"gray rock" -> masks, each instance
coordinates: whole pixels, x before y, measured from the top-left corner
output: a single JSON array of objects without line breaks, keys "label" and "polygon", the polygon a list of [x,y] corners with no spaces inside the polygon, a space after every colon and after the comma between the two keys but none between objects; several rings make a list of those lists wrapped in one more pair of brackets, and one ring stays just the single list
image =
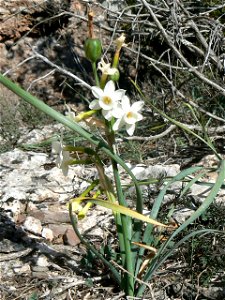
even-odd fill
[{"label": "gray rock", "polygon": [[21,244],[15,243],[7,239],[2,239],[4,240],[0,241],[0,253],[8,253],[21,251],[25,249],[23,245]]},{"label": "gray rock", "polygon": [[42,227],[41,222],[40,220],[30,216],[28,216],[25,221],[24,224],[24,229],[37,235],[41,235],[42,231]]},{"label": "gray rock", "polygon": [[185,222],[195,211],[191,209],[187,208],[183,208],[178,210],[173,213],[173,217],[179,225],[180,224],[181,224]]},{"label": "gray rock", "polygon": [[53,231],[50,229],[45,227],[44,229],[43,227],[42,234],[41,232],[42,237],[49,241],[53,241],[54,237]]},{"label": "gray rock", "polygon": [[19,266],[14,266],[13,269],[14,273],[16,273],[18,275],[26,274],[27,276],[30,272],[31,274],[31,269],[29,263],[24,263],[26,264],[23,264]]}]

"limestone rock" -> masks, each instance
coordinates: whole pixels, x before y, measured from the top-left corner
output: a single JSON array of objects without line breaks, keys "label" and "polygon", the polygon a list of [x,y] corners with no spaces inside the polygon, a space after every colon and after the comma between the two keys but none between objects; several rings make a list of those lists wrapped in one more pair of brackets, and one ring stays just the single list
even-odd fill
[{"label": "limestone rock", "polygon": [[38,257],[36,261],[36,266],[43,267],[48,267],[50,265],[48,260],[46,256],[45,255],[42,255],[38,256]]},{"label": "limestone rock", "polygon": [[44,229],[43,227],[42,234],[41,232],[42,237],[49,241],[53,241],[54,237],[54,235],[51,229],[45,227]]},{"label": "limestone rock", "polygon": [[8,253],[21,251],[25,249],[25,248],[22,244],[16,243],[13,242],[7,239],[2,239],[0,242],[0,253]]},{"label": "limestone rock", "polygon": [[28,216],[25,221],[24,224],[24,229],[37,235],[41,235],[42,231],[42,227],[41,222],[40,220],[30,216]]},{"label": "limestone rock", "polygon": [[27,264],[24,264],[20,266],[14,266],[13,269],[14,273],[18,274],[16,275],[26,274],[26,277],[31,271],[31,269],[29,263],[25,263]]}]

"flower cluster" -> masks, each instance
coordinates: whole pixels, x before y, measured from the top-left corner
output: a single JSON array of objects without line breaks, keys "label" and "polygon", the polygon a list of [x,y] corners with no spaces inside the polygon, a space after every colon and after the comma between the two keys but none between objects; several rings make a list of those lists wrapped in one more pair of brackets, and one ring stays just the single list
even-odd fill
[{"label": "flower cluster", "polygon": [[129,98],[125,94],[126,90],[120,89],[116,90],[114,82],[111,80],[106,83],[106,84],[103,90],[99,87],[95,86],[92,87],[92,91],[93,95],[97,98],[90,103],[89,108],[96,110],[101,110],[103,115],[106,120],[111,121],[114,117],[116,120],[113,126],[113,131],[118,131],[121,127],[125,126],[127,132],[129,136],[133,135],[135,128],[136,122],[137,122],[143,119],[143,117],[140,112],[144,104],[144,101],[137,101],[131,105]]}]

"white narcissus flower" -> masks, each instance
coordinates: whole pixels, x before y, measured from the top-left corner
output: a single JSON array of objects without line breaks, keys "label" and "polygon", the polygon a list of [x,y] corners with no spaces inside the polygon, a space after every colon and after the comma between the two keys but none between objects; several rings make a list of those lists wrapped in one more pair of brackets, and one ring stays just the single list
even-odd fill
[{"label": "white narcissus flower", "polygon": [[117,110],[117,116],[115,115],[117,119],[113,126],[113,130],[116,131],[118,130],[125,125],[126,126],[126,130],[129,135],[132,136],[134,132],[136,123],[137,122],[143,119],[143,117],[140,113],[140,111],[145,103],[142,101],[138,101],[130,105],[130,101],[128,97],[124,95],[121,102],[121,108]]},{"label": "white narcissus flower", "polygon": [[65,177],[66,176],[67,176],[69,168],[68,165],[69,165],[69,161],[71,160],[70,156],[70,152],[68,151],[64,151],[63,148],[62,139],[61,137],[60,141],[54,141],[52,144],[52,152],[58,155],[56,161],[56,166],[61,169]]},{"label": "white narcissus flower", "polygon": [[125,93],[125,90],[121,89],[115,90],[115,86],[114,82],[111,80],[106,83],[104,90],[103,91],[100,87],[94,86],[92,88],[92,92],[93,94],[97,99],[91,102],[89,106],[90,109],[97,110],[102,109],[102,113],[105,119],[109,120],[110,121],[114,115],[114,110],[116,110],[118,106],[118,102],[121,100]]}]

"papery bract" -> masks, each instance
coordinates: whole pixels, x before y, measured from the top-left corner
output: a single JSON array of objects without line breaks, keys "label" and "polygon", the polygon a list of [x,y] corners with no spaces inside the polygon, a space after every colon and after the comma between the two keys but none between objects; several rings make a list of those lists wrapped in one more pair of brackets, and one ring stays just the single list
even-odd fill
[{"label": "papery bract", "polygon": [[69,168],[68,166],[71,158],[70,157],[70,152],[68,151],[64,151],[63,148],[62,139],[61,137],[60,141],[54,141],[52,144],[52,152],[57,154],[56,165],[58,168],[62,169],[64,176],[67,176]]},{"label": "papery bract", "polygon": [[126,38],[123,32],[120,37],[116,39],[116,43],[117,49],[121,49],[124,45],[125,46],[127,45],[124,43]]},{"label": "papery bract", "polygon": [[117,68],[111,68],[111,64],[109,62],[108,64],[104,62],[104,61],[102,58],[101,60],[98,64],[98,69],[103,73],[101,74],[108,75],[113,75],[117,73],[118,72]]},{"label": "papery bract", "polygon": [[72,111],[70,107],[66,104],[65,107],[66,105],[67,111],[65,114],[67,118],[73,121],[76,121],[76,117],[75,112]]}]

